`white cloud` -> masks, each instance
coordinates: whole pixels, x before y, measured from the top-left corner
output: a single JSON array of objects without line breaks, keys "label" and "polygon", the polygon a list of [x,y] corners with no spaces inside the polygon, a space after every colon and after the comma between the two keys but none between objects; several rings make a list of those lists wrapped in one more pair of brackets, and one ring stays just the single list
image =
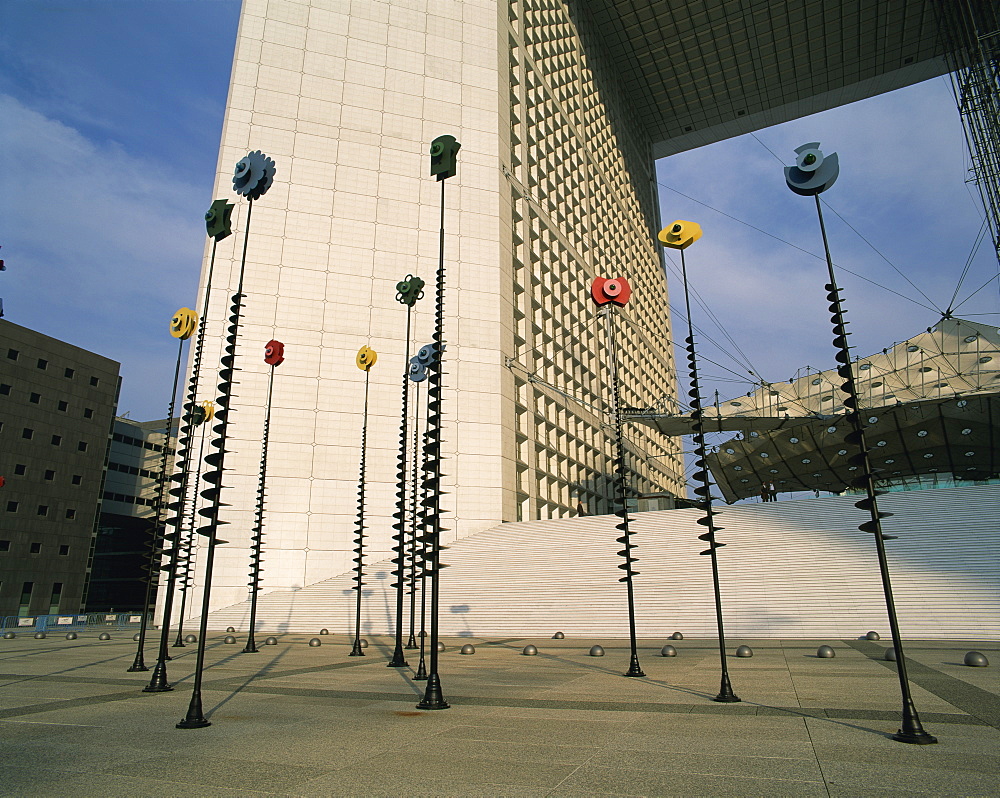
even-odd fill
[{"label": "white cloud", "polygon": [[0,241],[8,268],[3,277],[6,319],[123,362],[123,400],[119,408],[138,418],[162,416],[166,408],[176,343],[166,331],[176,307],[193,303],[205,239],[202,214],[210,203],[210,174],[202,187],[179,180],[171,163],[132,156],[115,145],[98,145],[75,129],[47,117],[6,95],[0,95],[0,149],[5,155],[4,193],[0,202]]}]

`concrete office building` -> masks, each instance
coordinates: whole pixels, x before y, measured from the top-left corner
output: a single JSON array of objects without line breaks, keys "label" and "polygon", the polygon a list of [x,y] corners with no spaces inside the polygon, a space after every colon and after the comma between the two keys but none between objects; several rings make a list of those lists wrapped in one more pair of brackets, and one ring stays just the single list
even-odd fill
[{"label": "concrete office building", "polygon": [[6,483],[0,490],[0,616],[80,612],[85,602],[110,435],[118,395],[119,363],[12,323],[0,319],[0,472]]},{"label": "concrete office building", "polygon": [[[439,185],[428,174],[428,142],[450,133],[462,143],[458,175],[446,182],[446,231],[445,524],[448,538],[464,537],[503,521],[527,521],[606,511],[611,450],[607,424],[606,343],[588,291],[595,276],[627,276],[635,293],[619,320],[626,406],[645,407],[677,402],[667,292],[654,236],[659,227],[653,159],[923,80],[946,72],[930,2],[911,0],[891,5],[838,2],[750,3],[589,0],[422,0],[418,2],[245,0],[238,37],[214,195],[234,200],[232,168],[250,150],[261,150],[276,161],[276,183],[255,205],[247,260],[245,309],[226,469],[225,520],[211,603],[219,608],[244,599],[266,384],[261,348],[272,337],[286,343],[286,361],[277,369],[269,462],[264,590],[295,590],[348,570],[353,540],[364,374],[353,365],[358,347],[370,344],[381,356],[371,373],[367,519],[372,560],[390,551],[406,310],[395,299],[395,283],[410,272],[428,281],[427,295],[415,308],[416,342],[430,340],[438,249]],[[219,244],[199,400],[213,398],[230,296],[236,284],[248,204],[239,198],[234,214],[234,235]],[[630,430],[632,489],[640,495],[684,493],[678,443],[650,428]]]},{"label": "concrete office building", "polygon": [[161,475],[165,462],[168,469],[172,466],[172,454],[175,448],[177,423],[175,418],[169,435],[166,419],[144,422],[119,417],[115,418],[104,487],[87,606],[88,611],[141,610],[145,600],[149,547],[156,524],[158,502],[169,500],[165,492],[161,495]]}]

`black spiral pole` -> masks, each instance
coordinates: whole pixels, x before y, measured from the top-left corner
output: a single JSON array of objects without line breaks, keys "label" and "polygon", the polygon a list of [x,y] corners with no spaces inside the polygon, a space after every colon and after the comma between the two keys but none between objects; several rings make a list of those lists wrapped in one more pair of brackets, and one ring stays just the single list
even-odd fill
[{"label": "black spiral pole", "polygon": [[355,590],[356,596],[355,635],[352,650],[348,656],[365,656],[361,643],[360,631],[362,610],[362,601],[364,570],[365,529],[366,469],[368,409],[370,370],[375,361],[375,352],[366,346],[359,351],[357,360],[359,367],[365,371],[365,385],[358,488],[358,505],[354,554]]},{"label": "black spiral pole", "polygon": [[457,173],[457,154],[461,146],[451,135],[436,138],[430,147],[431,173],[441,184],[440,203],[439,258],[435,289],[434,357],[429,369],[427,436],[425,443],[424,476],[423,486],[426,492],[424,504],[427,510],[424,537],[428,550],[423,566],[431,581],[430,612],[430,652],[428,677],[424,698],[418,703],[417,708],[432,710],[446,709],[451,705],[444,699],[438,667],[439,604],[441,536],[442,531],[441,504],[442,489],[441,477],[443,355],[445,346],[444,330],[445,252],[445,180]]},{"label": "black spiral pole", "polygon": [[[164,500],[167,478],[170,448],[169,444],[183,349],[184,339],[180,339],[179,343],[169,404],[166,431],[158,476],[157,498],[148,560],[146,566],[146,589],[136,654],[133,662],[126,672],[144,672],[149,670],[144,661],[144,648],[154,584],[158,586],[163,556],[169,553],[163,545],[170,539],[163,523],[163,517],[166,506]],[[168,628],[169,615],[165,610],[163,627]]]},{"label": "black spiral pole", "polygon": [[[181,599],[178,616],[176,637],[172,647],[186,647],[184,640],[184,620],[188,595],[193,583],[196,550],[194,544],[196,526],[197,496],[193,495],[187,522],[187,531],[183,542],[182,559],[182,567],[178,573],[179,592]],[[196,494],[200,475],[200,469],[204,456],[206,423],[209,419],[208,412],[203,412],[200,423],[197,419],[195,423],[202,427],[199,444],[198,467],[192,472],[193,482],[190,489]]]},{"label": "black spiral pole", "polygon": [[397,506],[394,515],[396,522],[392,525],[395,532],[393,536],[395,556],[392,587],[396,590],[395,647],[387,667],[407,667],[403,649],[403,623],[404,605],[407,510],[407,486],[408,480],[407,453],[409,442],[408,426],[409,408],[409,367],[413,305],[422,294],[423,280],[408,274],[405,279],[397,284],[396,300],[407,306],[404,368],[402,378],[402,403],[397,478]]},{"label": "black spiral pole", "polygon": [[255,523],[252,531],[251,544],[250,582],[251,604],[248,635],[243,653],[258,653],[255,641],[255,632],[258,597],[260,590],[260,580],[262,557],[264,525],[264,517],[266,498],[266,474],[270,423],[275,367],[273,362],[270,367],[266,401],[266,408],[261,441],[261,454],[258,486],[255,510]]},{"label": "black spiral pole", "polygon": [[224,464],[228,434],[237,347],[244,296],[243,290],[247,252],[253,202],[265,193],[272,184],[275,173],[274,162],[259,150],[250,153],[237,163],[232,183],[236,192],[249,198],[240,267],[236,292],[232,296],[224,353],[220,360],[218,410],[214,416],[219,422],[213,429],[217,436],[210,445],[217,450],[206,456],[205,461],[213,470],[203,473],[202,480],[213,486],[202,491],[201,495],[209,504],[201,509],[198,513],[209,522],[197,530],[197,534],[208,538],[197,654],[192,695],[186,717],[175,726],[184,729],[202,728],[212,725],[204,715],[201,694],[213,571],[216,547],[228,542],[218,538],[217,528],[226,523],[218,518],[222,506],[221,493],[225,471]]},{"label": "black spiral pole", "polygon": [[709,548],[699,554],[710,556],[711,561],[721,669],[721,680],[720,691],[713,700],[722,703],[733,703],[742,701],[733,693],[728,672],[717,554],[716,550],[725,545],[716,541],[715,532],[723,530],[714,523],[714,517],[718,514],[712,507],[711,485],[706,460],[707,453],[705,443],[703,415],[697,360],[684,253],[682,248],[680,252],[688,331],[688,335],[685,340],[691,383],[689,395],[691,401],[695,451],[695,471],[691,476],[698,483],[693,492],[701,499],[698,503],[705,515],[696,522],[700,525],[707,527],[707,531],[697,538],[708,543]]},{"label": "black spiral pole", "polygon": [[416,394],[414,404],[414,424],[412,446],[412,457],[410,487],[410,521],[409,552],[408,556],[409,564],[409,584],[408,588],[409,602],[409,634],[406,650],[414,650],[418,648],[415,635],[418,553],[418,528],[419,524],[418,509],[419,477],[420,462],[419,454],[420,386],[419,381],[416,386]]},{"label": "black spiral pole", "polygon": [[616,567],[625,571],[625,575],[618,580],[626,584],[629,620],[629,630],[631,655],[629,669],[624,675],[628,677],[644,677],[638,658],[637,647],[633,577],[639,573],[632,568],[632,564],[638,560],[633,556],[634,545],[631,539],[630,520],[627,504],[627,470],[620,401],[620,389],[617,348],[612,317],[614,305],[609,304],[604,307],[606,337],[608,342],[609,364],[611,375],[612,399],[611,413],[615,430],[616,452],[616,484],[619,507],[615,514],[621,519],[615,528],[623,533],[616,541],[625,547],[617,554],[624,558],[624,562]]},{"label": "black spiral pole", "polygon": [[865,491],[865,498],[855,503],[856,508],[869,511],[870,520],[860,525],[859,529],[874,536],[891,634],[896,655],[896,666],[902,700],[902,726],[892,738],[897,741],[923,745],[936,743],[938,739],[923,729],[911,695],[886,556],[885,541],[896,537],[882,534],[881,519],[893,515],[878,510],[877,497],[883,493],[875,489],[873,472],[861,417],[858,396],[847,337],[846,325],[839,287],[837,286],[819,196],[814,195],[828,269],[829,282],[826,287],[834,334],[833,344],[837,349],[838,374],[844,381],[840,387],[847,395],[843,404],[849,409],[846,418],[852,429],[844,439],[859,450],[849,458],[849,463],[859,468],[862,474],[852,481],[852,486]]}]

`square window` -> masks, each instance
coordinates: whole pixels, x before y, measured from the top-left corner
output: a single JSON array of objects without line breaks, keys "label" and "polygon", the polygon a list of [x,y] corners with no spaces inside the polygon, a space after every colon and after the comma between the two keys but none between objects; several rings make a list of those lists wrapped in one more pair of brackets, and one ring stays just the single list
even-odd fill
[{"label": "square window", "polygon": [[93,416],[94,411],[90,408],[85,408],[83,414],[85,419],[91,419]]},{"label": "square window", "polygon": [[31,392],[29,398],[30,403],[40,404],[40,394],[33,392]]},{"label": "square window", "polygon": [[0,395],[10,395],[11,390],[11,386],[8,384],[0,384]]},{"label": "square window", "polygon": [[44,479],[50,481],[54,480],[55,476],[55,470],[45,470],[44,475]]},{"label": "square window", "polygon": [[30,553],[34,554],[36,553],[40,553],[41,546],[41,542],[32,542],[30,545]]},{"label": "square window", "polygon": [[57,409],[63,412],[67,411],[68,407],[68,403],[64,400],[60,400],[57,404]]},{"label": "square window", "polygon": [[73,485],[81,485],[82,483],[82,476],[80,475],[73,475],[71,480]]},{"label": "square window", "polygon": [[73,377],[75,373],[74,369],[70,368],[66,368],[64,374],[65,378],[71,378]]},{"label": "square window", "polygon": [[33,436],[34,430],[30,428],[24,428],[22,432],[22,438],[30,440]]},{"label": "square window", "polygon": [[48,509],[49,509],[48,505],[39,505],[37,511],[37,516],[48,516]]},{"label": "square window", "polygon": [[15,475],[24,475],[26,472],[26,466],[23,464],[15,464],[14,471]]},{"label": "square window", "polygon": [[91,376],[90,379],[90,385],[96,388],[99,384],[99,378],[95,376]]},{"label": "square window", "polygon": [[10,347],[7,354],[8,359],[15,361],[17,360],[19,355],[19,351]]},{"label": "square window", "polygon": [[0,551],[10,551],[10,540],[0,540]]},{"label": "square window", "polygon": [[70,546],[64,544],[59,546],[59,555],[63,556],[67,556],[70,550]]},{"label": "square window", "polygon": [[19,505],[18,501],[13,500],[9,500],[6,506],[7,512],[14,513],[18,511],[18,507]]},{"label": "square window", "polygon": [[52,445],[57,446],[61,445],[62,436],[58,435],[53,435],[51,439]]},{"label": "square window", "polygon": [[46,359],[39,358],[37,362],[37,368],[44,370],[47,369],[48,363]]},{"label": "square window", "polygon": [[78,444],[78,451],[82,452],[86,452],[88,448],[88,443],[84,441],[80,441]]},{"label": "square window", "polygon": [[67,509],[65,513],[65,517],[67,520],[71,520],[75,519],[76,515],[76,509]]}]

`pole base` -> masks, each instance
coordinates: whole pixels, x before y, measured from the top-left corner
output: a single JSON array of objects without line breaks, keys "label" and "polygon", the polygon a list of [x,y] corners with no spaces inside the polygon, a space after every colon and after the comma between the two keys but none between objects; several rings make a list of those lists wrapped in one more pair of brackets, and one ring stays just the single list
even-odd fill
[{"label": "pole base", "polygon": [[937,738],[922,730],[918,732],[906,732],[899,730],[891,738],[900,742],[911,744],[922,745],[936,744],[938,742]]},{"label": "pole base", "polygon": [[255,645],[247,644],[247,646],[243,649],[242,653],[259,653],[258,649]]},{"label": "pole base", "polygon": [[166,668],[164,662],[161,660],[157,662],[151,681],[148,686],[143,688],[143,692],[165,692],[173,689],[167,680]]},{"label": "pole base", "polygon": [[623,675],[627,677],[645,677],[646,674],[643,672],[639,664],[637,656],[633,654],[628,671]]},{"label": "pole base", "polygon": [[211,722],[203,717],[200,718],[188,719],[187,718],[176,724],[175,728],[182,729],[188,729],[203,728],[211,725]]},{"label": "pole base", "polygon": [[426,669],[426,665],[425,661],[423,657],[421,657],[416,674],[413,677],[414,680],[418,680],[422,681],[428,679],[428,674]]},{"label": "pole base", "polygon": [[366,656],[360,645],[357,641],[356,641],[349,656]]},{"label": "pole base", "polygon": [[173,687],[167,683],[161,684],[151,684],[143,688],[143,692],[149,692],[151,693],[172,691]]},{"label": "pole base", "polygon": [[179,640],[173,643],[171,647],[186,647],[186,645],[183,641]]},{"label": "pole base", "polygon": [[429,677],[425,694],[422,700],[416,705],[418,709],[431,710],[440,710],[449,708],[450,704],[444,700],[438,675],[435,673],[430,679]]},{"label": "pole base", "polygon": [[411,633],[408,641],[404,647],[405,650],[415,650],[419,647],[416,642],[414,634]]},{"label": "pole base", "polygon": [[403,654],[401,647],[397,646],[395,650],[392,658],[386,667],[396,668],[401,667],[408,667],[408,665]]},{"label": "pole base", "polygon": [[149,668],[143,664],[134,664],[128,668],[126,672],[145,672],[149,670]]}]

